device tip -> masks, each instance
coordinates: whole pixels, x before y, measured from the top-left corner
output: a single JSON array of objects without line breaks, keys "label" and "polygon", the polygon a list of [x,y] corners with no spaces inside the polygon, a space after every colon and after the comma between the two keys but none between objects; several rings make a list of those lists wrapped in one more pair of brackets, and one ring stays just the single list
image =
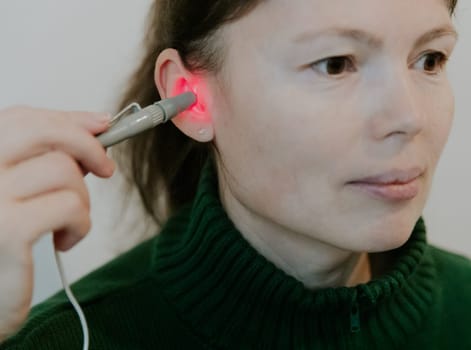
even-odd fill
[{"label": "device tip", "polygon": [[176,106],[177,106],[178,112],[179,113],[189,108],[197,103],[197,95],[192,92],[186,92],[184,93],[179,95],[172,98],[173,99]]}]

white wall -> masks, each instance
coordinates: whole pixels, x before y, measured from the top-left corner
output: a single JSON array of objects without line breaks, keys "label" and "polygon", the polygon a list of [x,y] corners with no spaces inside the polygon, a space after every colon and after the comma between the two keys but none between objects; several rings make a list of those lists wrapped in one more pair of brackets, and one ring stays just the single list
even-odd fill
[{"label": "white wall", "polygon": [[[105,111],[114,111],[118,97],[123,90],[127,77],[138,61],[140,40],[142,36],[144,19],[151,0],[131,1],[103,0],[50,0],[34,1],[0,1],[0,108],[14,104],[27,104],[40,107]],[[461,0],[457,23],[461,38],[454,57],[450,65],[450,73],[457,97],[455,123],[450,140],[438,169],[433,190],[425,214],[429,229],[429,240],[448,249],[471,256],[471,223],[468,219],[471,171],[471,120],[469,116],[471,109],[471,77],[468,68],[471,61],[471,4]],[[148,236],[155,228],[141,224],[138,204],[132,204],[124,217],[118,217],[116,203],[120,201],[119,187],[121,181],[119,174],[111,180],[102,180],[92,177],[86,177],[91,193],[93,230],[83,242],[63,256],[67,276],[73,280],[127,248],[141,236]],[[50,235],[36,245],[34,250],[36,265],[34,302],[38,302],[61,287],[53,256]]]},{"label": "white wall", "polygon": [[469,64],[471,60],[471,2],[464,0],[460,0],[455,20],[455,24],[460,36],[458,44],[449,65],[449,72],[451,81],[454,88],[456,99],[456,107],[455,120],[449,140],[443,154],[434,179],[434,185],[427,205],[424,212],[424,217],[429,230],[429,240],[438,245],[471,257],[471,224],[470,217],[471,205],[469,201],[471,194],[471,139],[470,135],[471,127],[471,120],[470,116],[471,110],[471,72]]}]

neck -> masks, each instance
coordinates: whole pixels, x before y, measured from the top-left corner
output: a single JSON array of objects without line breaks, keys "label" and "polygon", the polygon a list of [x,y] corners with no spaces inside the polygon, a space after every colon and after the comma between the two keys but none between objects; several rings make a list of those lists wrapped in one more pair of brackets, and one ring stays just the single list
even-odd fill
[{"label": "neck", "polygon": [[303,283],[305,287],[313,290],[330,287],[353,286],[368,282],[371,278],[368,255],[364,253],[356,253],[343,250],[320,241],[312,237],[288,230],[254,213],[237,200],[226,186],[221,186],[220,190],[222,203],[229,217],[245,239],[262,255],[286,273]]}]

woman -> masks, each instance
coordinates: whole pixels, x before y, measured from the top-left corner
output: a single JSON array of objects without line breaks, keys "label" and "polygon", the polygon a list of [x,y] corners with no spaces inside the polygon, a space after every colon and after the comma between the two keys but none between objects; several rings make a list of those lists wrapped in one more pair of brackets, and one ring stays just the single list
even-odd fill
[{"label": "woman", "polygon": [[[157,1],[153,9],[147,39],[147,52],[122,105],[135,100],[144,105],[186,90],[196,91],[199,103],[170,122],[126,144],[120,153],[124,171],[138,188],[148,213],[165,226],[157,237],[143,243],[76,283],[74,289],[89,321],[91,348],[104,349],[392,349],[470,349],[471,267],[469,260],[427,245],[424,222],[420,217],[430,190],[433,174],[449,133],[453,114],[453,97],[444,68],[457,39],[451,20],[456,0],[324,1],[320,0],[220,1]],[[22,246],[3,238],[2,251],[11,253],[1,263],[3,283],[15,294],[1,301],[4,334],[18,332],[3,343],[0,349],[78,349],[82,339],[78,321],[62,292],[36,307],[22,328],[30,295],[30,246],[40,231],[53,226],[56,246],[66,251],[88,230],[87,196],[75,165],[73,180],[55,179],[62,189],[16,207],[2,205],[18,218],[21,210],[36,210],[37,226],[22,228]],[[75,139],[55,140],[56,150],[36,158],[56,164],[76,159],[85,171],[109,177],[113,166],[91,136],[106,129],[106,125],[92,124],[90,115],[65,117],[55,112],[15,109],[2,112],[5,120],[41,115],[44,122],[59,121]],[[6,167],[1,183],[7,183],[7,174],[19,174],[21,165]],[[60,218],[48,213],[45,205],[64,206]],[[10,219],[10,231],[3,227],[0,232],[17,233],[18,220]],[[21,194],[34,192],[22,184]],[[8,164],[10,152],[3,155],[3,164]],[[88,143],[79,149],[79,136]],[[26,145],[15,153],[26,154]],[[72,173],[72,164],[62,174]]]}]

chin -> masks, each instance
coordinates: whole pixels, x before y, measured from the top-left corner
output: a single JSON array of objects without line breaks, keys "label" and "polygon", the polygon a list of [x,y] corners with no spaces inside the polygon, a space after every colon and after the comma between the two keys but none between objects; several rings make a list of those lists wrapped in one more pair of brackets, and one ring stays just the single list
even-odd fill
[{"label": "chin", "polygon": [[365,250],[372,253],[392,250],[403,246],[410,238],[416,223],[419,217],[409,218],[405,217],[401,220],[395,219],[390,222],[386,220],[375,223],[370,228],[368,236],[369,247]]}]

